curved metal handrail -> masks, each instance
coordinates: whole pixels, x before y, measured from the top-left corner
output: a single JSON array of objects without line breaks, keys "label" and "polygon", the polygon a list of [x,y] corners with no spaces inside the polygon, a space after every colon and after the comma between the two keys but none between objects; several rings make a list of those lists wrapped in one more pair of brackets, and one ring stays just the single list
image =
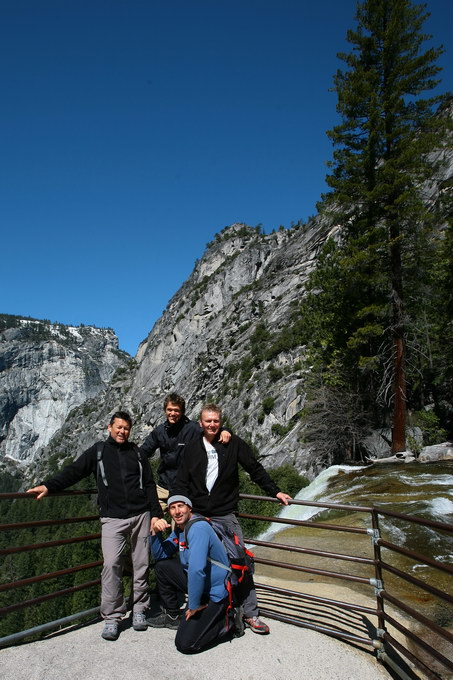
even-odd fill
[{"label": "curved metal handrail", "polygon": [[[414,517],[376,507],[294,500],[290,504],[369,514],[371,528],[352,527],[343,525],[240,513],[240,517],[331,532],[349,532],[371,542],[373,557],[368,557],[252,539],[247,542],[258,547],[284,551],[290,554],[340,560],[347,563],[358,563],[372,571],[369,577],[307,566],[256,556],[256,564],[270,565],[276,568],[358,583],[372,588],[376,604],[374,608],[269,585],[257,583],[262,614],[287,623],[312,629],[332,636],[376,649],[377,657],[398,672],[398,666],[388,651],[399,652],[432,679],[440,677],[432,668],[398,641],[388,629],[388,624],[412,641],[419,648],[449,670],[453,670],[453,663],[440,651],[429,644],[406,625],[386,612],[383,604],[387,602],[449,644],[453,644],[453,636],[449,631],[419,612],[386,589],[383,574],[389,573],[446,602],[453,603],[453,597],[439,588],[430,585],[400,570],[382,559],[381,548],[425,564],[444,573],[453,574],[453,566],[383,539],[380,532],[379,517],[383,516],[421,525],[453,535],[453,525]],[[17,579],[0,585],[0,592],[16,590],[31,584],[58,578],[101,566],[101,560],[39,575]],[[19,602],[9,603],[0,610],[0,614],[7,614],[38,603],[99,585],[101,579],[97,578]],[[0,550],[0,554],[10,556],[29,551],[85,542],[99,539],[99,533],[18,546],[9,546]],[[97,514],[82,517],[0,524],[2,531],[38,530],[44,527],[90,522],[97,519]],[[0,638],[0,646],[8,644],[82,616],[91,615],[99,609],[94,608],[24,631]],[[340,619],[346,613],[376,617],[378,624],[373,633],[364,635],[357,621],[352,625],[352,632],[341,627]],[[64,497],[96,494],[95,490],[67,491],[51,495]],[[0,500],[34,499],[29,494],[21,493],[0,494]],[[279,503],[275,498],[242,494],[241,499]],[[313,605],[326,609],[326,621],[314,620]]]}]

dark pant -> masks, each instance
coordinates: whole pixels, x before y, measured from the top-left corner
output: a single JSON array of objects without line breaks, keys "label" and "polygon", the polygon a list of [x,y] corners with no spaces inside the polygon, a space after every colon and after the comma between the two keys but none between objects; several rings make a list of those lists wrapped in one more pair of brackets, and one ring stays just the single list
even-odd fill
[{"label": "dark pant", "polygon": [[179,593],[187,593],[187,577],[178,558],[171,558],[157,561],[154,566],[158,589],[161,602],[164,609],[173,613],[179,611]]},{"label": "dark pant", "polygon": [[[222,639],[230,637],[230,626],[227,620],[228,598],[220,602],[208,601],[206,608],[198,612],[187,621],[183,614],[175,639],[175,644],[178,650],[183,653],[196,653]],[[178,558],[160,560],[155,563],[155,570],[160,599],[164,608],[171,613],[178,611],[178,595],[182,592],[187,592],[187,577]]]},{"label": "dark pant", "polygon": [[206,608],[198,612],[188,620],[183,616],[176,635],[175,642],[178,651],[189,654],[199,652],[208,647],[222,640],[231,638],[232,629],[227,618],[228,598],[224,600],[220,602],[209,601]]}]

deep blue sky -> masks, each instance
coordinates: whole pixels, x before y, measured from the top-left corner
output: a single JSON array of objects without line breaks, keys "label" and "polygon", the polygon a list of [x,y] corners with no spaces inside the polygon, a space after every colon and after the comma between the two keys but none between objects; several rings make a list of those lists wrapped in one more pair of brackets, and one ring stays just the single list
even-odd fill
[{"label": "deep blue sky", "polygon": [[[354,25],[355,0],[0,0],[0,63],[1,85],[0,128],[1,312],[43,318],[65,323],[110,326],[118,333],[121,348],[133,354],[217,231],[237,221],[261,225],[268,231],[315,214],[332,148],[325,132],[336,123],[336,96],[329,90],[335,70],[342,65],[336,52],[350,49],[345,41],[346,30]],[[453,90],[453,3],[449,0],[427,1],[432,16],[424,26],[447,51],[439,63],[444,67],[442,91]]]}]

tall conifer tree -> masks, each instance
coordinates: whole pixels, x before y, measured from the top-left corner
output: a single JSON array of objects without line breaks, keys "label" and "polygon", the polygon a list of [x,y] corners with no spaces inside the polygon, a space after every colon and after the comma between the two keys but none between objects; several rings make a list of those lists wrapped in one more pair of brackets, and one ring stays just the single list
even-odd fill
[{"label": "tall conifer tree", "polygon": [[332,190],[325,198],[324,208],[333,208],[344,226],[338,252],[343,276],[350,277],[349,286],[340,287],[349,297],[348,317],[345,321],[345,346],[350,353],[356,351],[356,374],[369,372],[380,362],[381,391],[391,395],[393,406],[392,429],[392,451],[405,450],[406,398],[406,332],[410,317],[407,301],[407,285],[417,286],[413,258],[421,255],[427,242],[428,212],[424,207],[422,193],[423,181],[433,177],[436,168],[431,152],[445,145],[445,118],[434,116],[434,108],[442,97],[425,97],[424,93],[435,88],[440,67],[435,63],[443,48],[422,49],[429,36],[421,31],[427,15],[425,5],[415,5],[408,0],[366,0],[357,6],[357,29],[348,31],[347,38],[353,50],[338,55],[347,67],[334,75],[334,88],[338,97],[337,109],[342,121],[328,133],[335,147],[328,183]]}]

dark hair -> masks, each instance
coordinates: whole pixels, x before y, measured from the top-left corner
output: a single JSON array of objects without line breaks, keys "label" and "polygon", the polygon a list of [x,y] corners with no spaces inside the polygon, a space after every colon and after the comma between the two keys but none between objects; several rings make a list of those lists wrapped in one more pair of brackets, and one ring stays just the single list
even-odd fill
[{"label": "dark hair", "polygon": [[205,411],[212,411],[218,414],[220,421],[222,417],[222,409],[217,405],[213,403],[209,403],[204,405],[203,405],[200,412],[200,421],[201,419],[202,413]]},{"label": "dark hair", "polygon": [[166,395],[164,402],[164,409],[165,411],[169,403],[173,403],[180,407],[181,409],[182,414],[185,414],[185,402],[184,398],[176,393],[170,393]]},{"label": "dark hair", "polygon": [[124,420],[129,423],[129,426],[132,427],[133,423],[131,416],[126,412],[124,411],[116,411],[111,417],[110,421],[110,425],[114,424],[115,419],[119,419]]}]

